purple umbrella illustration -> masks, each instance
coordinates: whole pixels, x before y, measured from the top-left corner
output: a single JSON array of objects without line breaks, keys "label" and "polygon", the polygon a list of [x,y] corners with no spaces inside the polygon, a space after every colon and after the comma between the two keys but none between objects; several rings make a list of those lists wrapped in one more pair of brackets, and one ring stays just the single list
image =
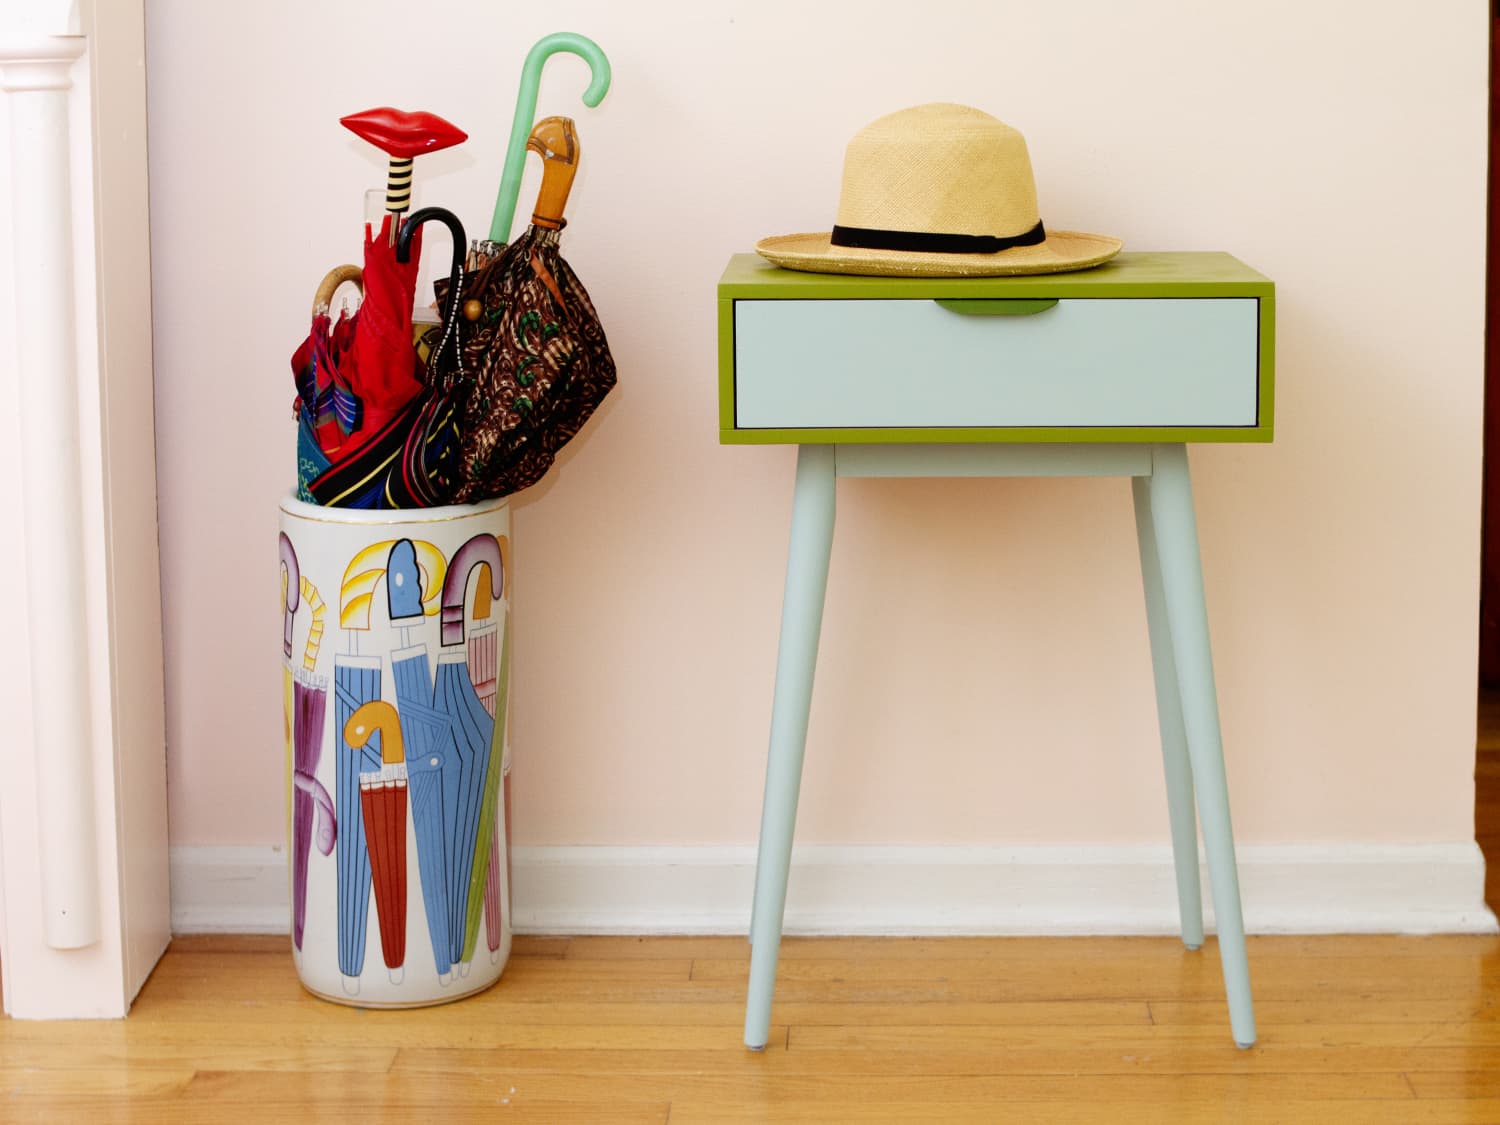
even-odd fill
[{"label": "purple umbrella illustration", "polygon": [[317,820],[316,845],[324,856],[333,851],[338,831],[333,801],[315,775],[321,754],[328,688],[327,678],[313,675],[323,630],[324,604],[318,592],[306,578],[299,579],[299,598],[309,606],[312,616],[302,667],[293,676],[293,760],[292,851],[293,875],[293,934],[295,948],[301,949],[305,927],[307,879],[315,816]]}]

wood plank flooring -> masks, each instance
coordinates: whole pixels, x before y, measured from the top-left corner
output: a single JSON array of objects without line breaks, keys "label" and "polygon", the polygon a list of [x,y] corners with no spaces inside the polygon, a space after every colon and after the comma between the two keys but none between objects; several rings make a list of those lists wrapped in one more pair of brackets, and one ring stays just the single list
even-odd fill
[{"label": "wood plank flooring", "polygon": [[520,938],[501,983],[479,996],[442,1008],[369,1012],[319,1001],[299,988],[285,938],[197,937],[176,940],[124,1022],[0,1022],[0,1122],[170,1123],[484,1121],[603,1123],[839,1122],[1404,1123],[1500,1122],[1500,937],[1253,937],[1249,945],[1262,1041],[1248,1052],[1231,1045],[1214,943],[1193,954],[1172,939],[787,939],[770,1048],[760,1055],[746,1051],[740,1041],[748,950],[741,938]]},{"label": "wood plank flooring", "polygon": [[[483,995],[440,1008],[373,1013],[311,998],[298,985],[285,938],[193,937],[176,940],[124,1022],[0,1022],[0,1122],[181,1123],[484,1121],[587,1123],[881,1122],[1192,1123],[1500,1123],[1500,939],[1489,937],[1252,937],[1249,945],[1261,1041],[1249,1052],[1231,1046],[1214,942],[1193,954],[1172,939],[788,939],[783,946],[771,1046],[761,1055],[745,1051],[740,1038],[749,947],[739,938],[520,938],[501,982]],[[1487,900],[1500,910],[1500,691],[1480,695],[1475,832],[1488,860]]]}]

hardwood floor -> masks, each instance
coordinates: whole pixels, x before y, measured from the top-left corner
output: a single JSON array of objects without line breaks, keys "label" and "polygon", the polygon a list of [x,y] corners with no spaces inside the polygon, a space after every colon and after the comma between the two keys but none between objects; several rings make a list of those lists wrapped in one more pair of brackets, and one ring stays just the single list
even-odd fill
[{"label": "hardwood floor", "polygon": [[1253,937],[1249,943],[1262,1041],[1249,1052],[1232,1047],[1213,944],[1195,955],[1169,939],[787,939],[770,1047],[758,1055],[740,1045],[748,951],[742,938],[522,938],[500,983],[485,994],[446,1007],[375,1013],[312,999],[297,983],[285,938],[197,937],[176,940],[125,1021],[60,1023],[0,1021],[0,1122],[445,1122],[984,1122],[1233,1123],[1500,1122],[1500,937]]},{"label": "hardwood floor", "polygon": [[[787,939],[783,947],[771,1045],[762,1055],[747,1052],[740,1039],[749,949],[742,938],[519,938],[504,977],[485,994],[445,1007],[373,1013],[316,1000],[299,988],[285,938],[193,937],[176,940],[124,1022],[0,1022],[0,1122],[171,1123],[484,1121],[592,1123],[875,1122],[1197,1123],[1500,1123],[1500,937],[1251,937],[1249,945],[1261,1042],[1249,1052],[1231,1046],[1214,943],[1194,955],[1173,939]],[[1488,860],[1487,900],[1500,911],[1500,691],[1480,696],[1475,831]]]}]

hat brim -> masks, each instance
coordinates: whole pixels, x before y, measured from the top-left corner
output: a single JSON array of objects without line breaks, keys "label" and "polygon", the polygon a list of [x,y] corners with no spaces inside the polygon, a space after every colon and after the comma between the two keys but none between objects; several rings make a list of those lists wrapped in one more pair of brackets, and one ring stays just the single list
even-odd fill
[{"label": "hat brim", "polygon": [[765,238],[756,244],[757,253],[779,266],[800,271],[864,275],[922,277],[967,277],[1037,274],[1077,270],[1098,266],[1116,255],[1122,247],[1122,240],[1108,236],[1078,232],[1049,230],[1044,242],[988,254],[951,254],[869,249],[831,245],[831,233],[794,234]]}]

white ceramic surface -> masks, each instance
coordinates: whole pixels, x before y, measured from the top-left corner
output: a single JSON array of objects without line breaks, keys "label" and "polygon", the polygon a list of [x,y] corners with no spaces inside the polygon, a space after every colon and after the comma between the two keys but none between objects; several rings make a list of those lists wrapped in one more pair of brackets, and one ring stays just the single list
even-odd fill
[{"label": "white ceramic surface", "polygon": [[323,508],[287,498],[281,503],[282,649],[294,958],[304,987],[329,999],[365,1007],[414,1006],[446,1002],[482,990],[499,978],[510,950],[507,709],[510,587],[509,508],[505,501],[404,512]]}]

